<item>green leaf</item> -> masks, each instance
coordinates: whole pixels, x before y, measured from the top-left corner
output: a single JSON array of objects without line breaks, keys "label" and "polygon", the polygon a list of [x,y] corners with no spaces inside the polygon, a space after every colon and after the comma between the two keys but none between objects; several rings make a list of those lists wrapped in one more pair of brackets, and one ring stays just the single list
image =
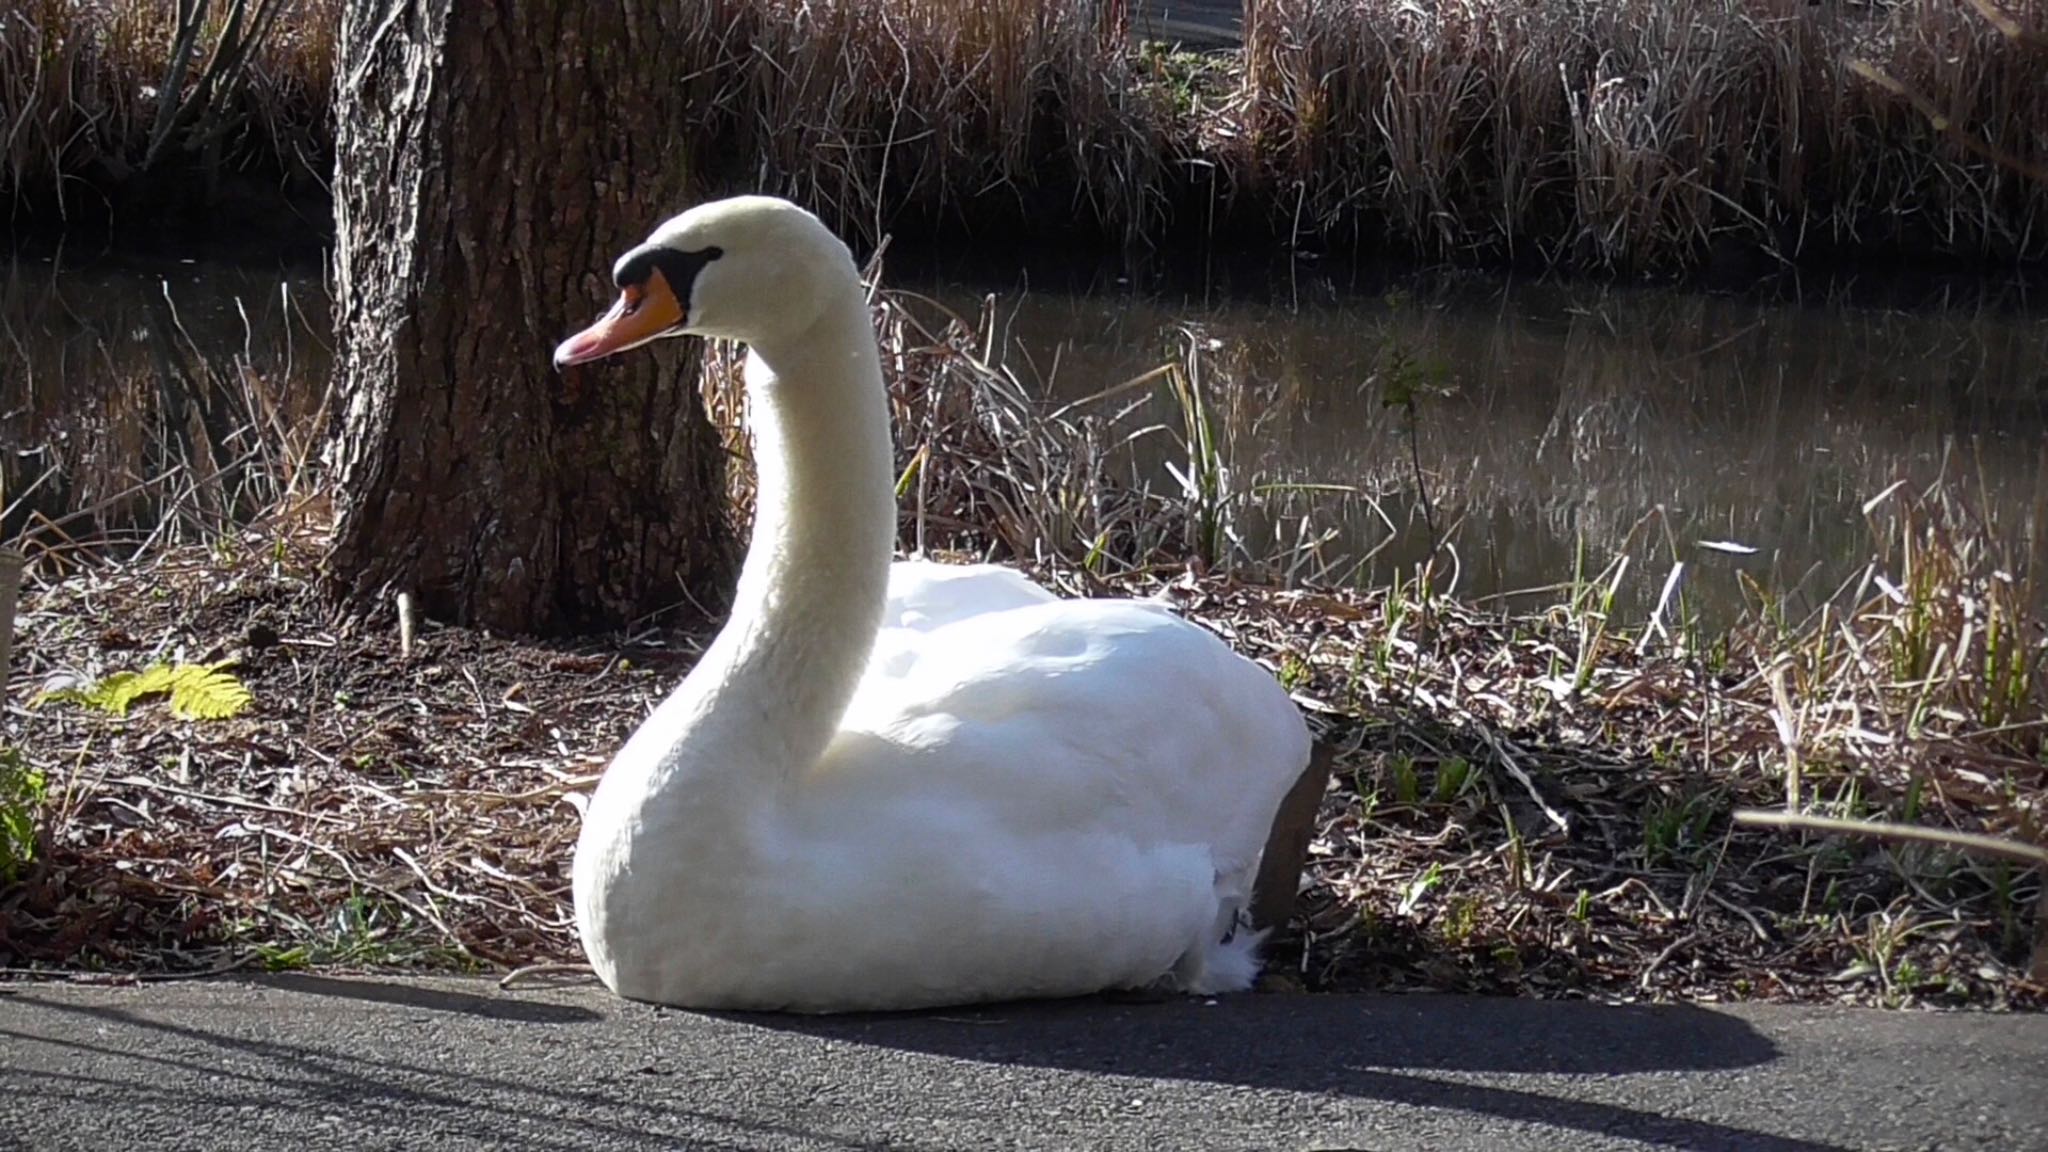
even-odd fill
[{"label": "green leaf", "polygon": [[91,690],[91,703],[100,710],[117,715],[126,715],[135,701],[143,697],[168,691],[172,683],[172,669],[159,663],[141,673],[121,672],[110,675]]},{"label": "green leaf", "polygon": [[57,690],[39,695],[35,703],[50,701],[76,703],[114,716],[125,716],[136,702],[150,696],[169,695],[172,714],[180,719],[211,720],[231,718],[247,711],[254,699],[247,687],[227,669],[235,662],[230,660],[208,665],[158,663],[140,672],[124,671],[113,673],[90,687]]},{"label": "green leaf", "polygon": [[47,790],[44,775],[26,762],[18,749],[0,745],[0,883],[10,883],[19,877],[33,861],[37,842],[36,827]]},{"label": "green leaf", "polygon": [[253,701],[252,694],[241,681],[226,669],[232,662],[226,661],[219,664],[207,666],[182,665],[172,670],[171,705],[173,714],[185,719],[208,720],[232,718],[246,711]]}]

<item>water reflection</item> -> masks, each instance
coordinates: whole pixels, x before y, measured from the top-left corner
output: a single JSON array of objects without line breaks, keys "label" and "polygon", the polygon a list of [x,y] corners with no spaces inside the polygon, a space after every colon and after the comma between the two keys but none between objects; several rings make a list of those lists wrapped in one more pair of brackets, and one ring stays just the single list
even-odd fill
[{"label": "water reflection", "polygon": [[[1016,343],[1031,350],[1051,393],[1080,396],[1171,356],[1180,323],[1196,320],[1241,388],[1224,421],[1236,434],[1239,473],[1351,487],[1372,500],[1321,500],[1321,514],[1342,529],[1329,554],[1373,557],[1359,575],[1374,582],[1409,574],[1429,549],[1416,479],[1454,532],[1461,592],[1485,596],[1563,581],[1583,561],[1595,569],[1625,551],[1636,567],[1620,598],[1638,610],[1653,602],[1675,555],[1688,563],[1694,592],[1723,619],[1739,605],[1734,567],[1809,604],[1860,570],[1874,547],[1862,505],[1894,482],[1952,484],[1973,494],[2009,545],[2024,551],[2048,487],[2048,299],[1980,282],[1967,287],[1896,280],[1774,296],[1576,283],[1515,283],[1493,277],[1444,273],[1338,285],[1323,277],[1221,300],[1096,283],[1088,292],[1039,284],[1005,316]],[[933,294],[957,301],[1017,290],[1015,280],[940,275]],[[1395,378],[1420,385],[1414,416],[1387,401]],[[1757,549],[1748,557],[1698,547],[1703,540]]]},{"label": "water reflection", "polygon": [[[1858,570],[1873,547],[1859,507],[1896,480],[1971,489],[2010,545],[2023,549],[2048,489],[2048,307],[2019,290],[1959,292],[1907,281],[1778,297],[1579,284],[1528,284],[1475,275],[1261,277],[1247,284],[1210,277],[1210,295],[1101,278],[1079,283],[957,273],[905,263],[890,265],[890,284],[917,288],[972,317],[994,292],[1018,372],[1057,398],[1078,398],[1179,354],[1186,325],[1218,348],[1210,362],[1233,382],[1219,408],[1237,476],[1338,485],[1351,495],[1299,495],[1294,502],[1337,530],[1322,559],[1371,557],[1357,577],[1380,582],[1410,572],[1429,547],[1417,477],[1438,525],[1453,524],[1459,594],[1480,596],[1551,584],[1625,549],[1634,559],[1621,599],[1638,609],[1652,601],[1675,555],[1687,561],[1697,602],[1724,617],[1738,600],[1733,568],[1812,599]],[[1,469],[10,495],[52,468],[58,472],[0,527],[11,535],[31,510],[50,516],[99,504],[170,468],[193,465],[202,439],[215,447],[210,467],[229,468],[254,440],[250,423],[300,421],[319,407],[327,384],[326,306],[318,267],[223,263],[148,265],[101,260],[73,267],[17,258],[0,287],[0,324],[14,367],[0,378]],[[1143,475],[1167,488],[1171,441],[1156,436],[1139,447]],[[1419,386],[1414,414],[1388,402],[1395,377]],[[1702,549],[1700,541],[1731,541],[1757,550],[1744,557]],[[1246,524],[1246,533],[1296,532],[1296,524]],[[1162,395],[1152,416],[1172,421]]]},{"label": "water reflection", "polygon": [[77,264],[46,254],[15,257],[0,280],[0,337],[9,367],[0,380],[0,506],[8,507],[0,538],[11,538],[32,522],[57,521],[72,535],[145,537],[160,524],[177,531],[186,520],[162,517],[167,508],[219,517],[248,512],[261,453],[308,423],[326,391],[329,362],[327,306],[319,267],[230,261],[133,261],[103,256]]}]

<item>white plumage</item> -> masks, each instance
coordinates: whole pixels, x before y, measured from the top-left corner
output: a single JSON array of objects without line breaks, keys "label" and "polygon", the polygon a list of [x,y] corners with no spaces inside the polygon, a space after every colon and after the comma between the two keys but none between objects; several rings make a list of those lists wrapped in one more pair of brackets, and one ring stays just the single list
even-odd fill
[{"label": "white plumage", "polygon": [[745,340],[759,486],[754,535],[730,621],[696,668],[618,754],[590,802],[574,866],[577,921],[588,957],[607,986],[628,997],[686,1006],[830,1011],[918,1007],[1159,985],[1203,994],[1244,989],[1257,974],[1256,939],[1238,924],[1277,805],[1309,760],[1309,732],[1273,676],[1158,603],[1059,599],[1009,568],[890,561],[895,521],[886,407],[875,344],[850,254],[816,219],[783,201],[748,197],[701,206],[665,224],[642,250],[691,254],[692,284],[644,283],[639,300],[564,345],[558,360],[584,361],[646,341],[648,325]]}]

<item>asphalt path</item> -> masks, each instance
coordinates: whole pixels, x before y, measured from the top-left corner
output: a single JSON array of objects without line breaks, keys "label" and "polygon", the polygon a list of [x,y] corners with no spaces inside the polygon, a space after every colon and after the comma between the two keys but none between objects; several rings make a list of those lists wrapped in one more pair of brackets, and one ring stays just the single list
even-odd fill
[{"label": "asphalt path", "polygon": [[1426,995],[1335,997],[1274,994],[1144,1004],[1096,1000],[893,1016],[802,1018],[691,1013],[621,1002],[591,984],[504,992],[484,980],[378,981],[301,976],[120,987],[41,983],[0,985],[0,1147],[101,1152],[239,1149],[1238,1149],[1479,1150],[1732,1149],[1785,1152],[1861,1149],[2048,1150],[2048,1018],[1785,1007],[1616,1006]]}]

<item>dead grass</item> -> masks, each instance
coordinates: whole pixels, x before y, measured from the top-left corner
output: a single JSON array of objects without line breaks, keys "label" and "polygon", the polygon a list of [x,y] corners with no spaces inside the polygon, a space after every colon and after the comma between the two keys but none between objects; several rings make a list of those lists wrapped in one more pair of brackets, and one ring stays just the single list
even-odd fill
[{"label": "dead grass", "polygon": [[[1731,826],[1727,814],[1739,804],[1783,804],[1785,754],[1767,672],[1721,668],[1618,634],[1588,640],[1589,623],[1562,608],[1538,615],[1494,614],[1387,593],[1282,593],[1190,587],[1178,595],[1190,612],[1280,668],[1338,746],[1339,782],[1326,800],[1292,958],[1299,981],[1312,988],[1416,987],[1623,998],[1853,1000],[1891,1004],[2039,1003],[2022,976],[2031,885],[2005,866],[1943,851],[1864,850]],[[1815,726],[1798,739],[1835,750],[1809,784],[1812,809],[1976,826],[2038,821],[2040,789],[2019,809],[1979,804],[1989,751],[1947,732],[1901,743],[1859,743],[1845,725]],[[1747,635],[1732,638],[1742,657],[1770,658]]]},{"label": "dead grass", "polygon": [[241,524],[321,499],[314,459],[329,411],[324,300],[300,300],[289,281],[252,284],[227,317],[187,314],[194,304],[167,279],[143,288],[88,277],[47,282],[18,264],[0,282],[0,342],[12,351],[10,406],[0,417],[0,434],[23,448],[0,461],[0,541],[20,533],[33,537],[46,575],[68,563],[73,553],[146,555],[158,547],[230,536]]},{"label": "dead grass", "polygon": [[[1808,3],[1803,0],[1633,0],[1532,4],[1485,0],[1419,5],[1393,0],[1255,0],[1244,53],[1200,56],[1129,44],[1104,7],[1078,0],[720,1],[686,6],[688,52],[670,65],[691,94],[677,149],[702,167],[706,188],[771,190],[814,206],[846,235],[1007,235],[1021,228],[1134,243],[1248,235],[1350,249],[1394,248],[1436,259],[1659,271],[1803,260],[1939,255],[2000,264],[2048,255],[2048,187],[2024,175],[2048,170],[2048,21],[2038,0],[1991,7],[1949,0]],[[121,184],[165,155],[155,133],[167,91],[184,91],[195,118],[175,135],[200,176],[244,167],[326,173],[336,4],[331,0],[249,0],[250,11],[276,9],[276,24],[231,83],[175,82],[173,3],[0,0],[0,120],[9,130],[0,155],[8,192],[64,205]]]},{"label": "dead grass", "polygon": [[211,184],[227,173],[248,169],[310,175],[324,183],[331,164],[331,98],[338,0],[0,0],[0,188],[17,214],[27,207],[67,220],[91,201],[103,201],[152,172],[173,171],[173,178],[147,185],[159,193]]},{"label": "dead grass", "polygon": [[[1713,658],[1611,632],[1565,605],[1536,614],[1487,613],[1408,591],[1277,590],[1185,571],[1109,580],[1054,560],[1038,572],[1072,594],[1163,592],[1283,677],[1339,752],[1301,907],[1267,982],[1321,989],[1409,987],[1612,998],[1849,1000],[1897,1005],[2038,1006],[2041,992],[2021,978],[2036,882],[2005,866],[1941,848],[1862,849],[1731,826],[1733,807],[1785,802],[1789,731],[1801,763],[1801,810],[2007,832],[2040,824],[2039,728],[1988,731],[1942,710],[1916,735],[1895,728],[1922,692],[1881,675],[1815,688],[1796,678],[1782,703],[1771,685],[1788,646],[1767,627],[1737,635]],[[578,794],[697,652],[692,637],[653,634],[550,647],[428,625],[406,659],[392,619],[332,612],[311,590],[318,536],[250,533],[211,551],[181,546],[139,563],[79,573],[30,595],[18,686],[41,687],[167,658],[235,661],[258,704],[245,718],[179,722],[151,704],[122,719],[56,703],[12,711],[8,735],[49,782],[50,811],[33,871],[0,899],[0,949],[14,966],[142,974],[215,971],[229,965],[494,968],[577,957],[566,889]],[[1877,603],[1843,620],[1841,633],[1881,656],[1898,645],[1896,613]]]},{"label": "dead grass", "polygon": [[[2043,45],[1951,0],[1891,0],[1865,5],[1778,0],[1632,0],[1531,5],[1475,0],[1418,7],[1389,0],[1262,0],[1256,6],[1246,83],[1249,165],[1300,229],[1370,235],[1442,258],[1492,257],[1634,268],[1688,266],[1727,248],[1792,260],[1813,251],[1949,252],[2003,260],[2040,257],[2047,191],[1969,144],[2039,167],[2048,144],[2038,127],[2048,114]],[[2042,28],[2039,4],[2006,6],[2015,28]],[[1944,123],[1912,106],[1917,93]]]},{"label": "dead grass", "polygon": [[[573,952],[566,880],[576,821],[562,796],[584,786],[641,718],[686,652],[660,640],[549,649],[428,626],[406,660],[391,621],[332,615],[315,593],[316,536],[243,534],[212,549],[178,546],[136,564],[82,572],[36,594],[22,619],[30,684],[93,678],[155,659],[228,660],[261,703],[246,718],[193,725],[144,706],[127,719],[52,704],[27,711],[28,730],[11,733],[47,776],[52,813],[33,874],[0,899],[0,947],[16,965],[54,963],[87,970],[192,971],[245,963],[273,966],[506,963]],[[101,625],[110,598],[130,605]]]}]

